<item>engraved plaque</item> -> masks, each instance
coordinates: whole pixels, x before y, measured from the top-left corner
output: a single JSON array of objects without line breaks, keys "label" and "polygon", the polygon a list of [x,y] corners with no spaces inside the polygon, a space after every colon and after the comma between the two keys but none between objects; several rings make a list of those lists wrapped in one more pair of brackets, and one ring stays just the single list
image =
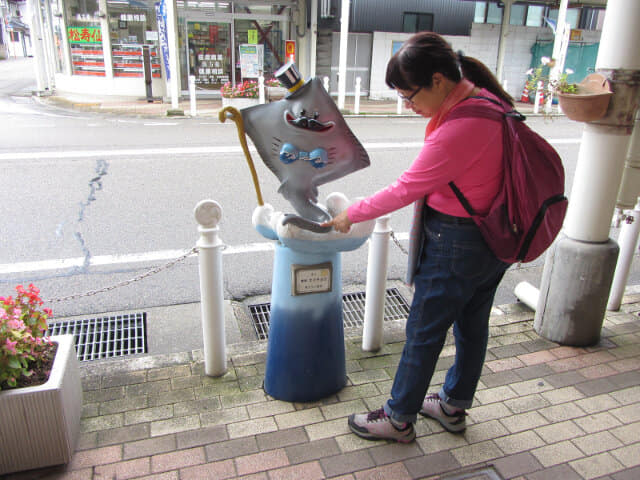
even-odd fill
[{"label": "engraved plaque", "polygon": [[295,264],[291,266],[292,294],[293,296],[306,294],[330,292],[332,288],[332,265],[330,261],[326,263],[311,265],[297,265]]}]

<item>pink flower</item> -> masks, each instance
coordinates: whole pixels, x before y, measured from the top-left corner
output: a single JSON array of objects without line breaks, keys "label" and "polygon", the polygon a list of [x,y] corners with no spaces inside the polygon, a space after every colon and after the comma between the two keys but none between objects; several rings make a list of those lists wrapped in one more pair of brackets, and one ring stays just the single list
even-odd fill
[{"label": "pink flower", "polygon": [[8,329],[19,330],[23,330],[26,326],[23,321],[14,319],[12,319],[7,322]]},{"label": "pink flower", "polygon": [[12,341],[8,339],[6,339],[5,346],[6,349],[9,353],[16,354],[16,348],[17,341]]}]

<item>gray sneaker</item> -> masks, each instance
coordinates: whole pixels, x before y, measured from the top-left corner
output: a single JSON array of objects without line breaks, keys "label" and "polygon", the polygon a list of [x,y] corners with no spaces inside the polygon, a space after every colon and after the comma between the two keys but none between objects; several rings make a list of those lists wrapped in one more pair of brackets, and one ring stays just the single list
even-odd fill
[{"label": "gray sneaker", "polygon": [[466,428],[466,414],[464,410],[461,410],[452,415],[449,415],[443,410],[440,397],[436,394],[431,394],[426,396],[423,402],[422,407],[419,413],[424,416],[437,420],[447,431],[454,433],[462,433]]},{"label": "gray sneaker", "polygon": [[390,440],[394,440],[401,443],[411,443],[415,438],[415,431],[412,423],[399,423],[387,416],[383,408],[368,413],[360,414],[353,414],[349,416],[348,423],[351,430],[357,435],[363,438],[373,440],[383,439]]}]

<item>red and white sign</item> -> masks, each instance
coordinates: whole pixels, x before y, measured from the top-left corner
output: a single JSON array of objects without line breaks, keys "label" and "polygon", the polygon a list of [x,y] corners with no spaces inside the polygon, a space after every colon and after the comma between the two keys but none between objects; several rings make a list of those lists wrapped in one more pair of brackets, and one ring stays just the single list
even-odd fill
[{"label": "red and white sign", "polygon": [[285,54],[288,60],[295,61],[295,56],[296,44],[294,40],[286,40],[285,43]]}]

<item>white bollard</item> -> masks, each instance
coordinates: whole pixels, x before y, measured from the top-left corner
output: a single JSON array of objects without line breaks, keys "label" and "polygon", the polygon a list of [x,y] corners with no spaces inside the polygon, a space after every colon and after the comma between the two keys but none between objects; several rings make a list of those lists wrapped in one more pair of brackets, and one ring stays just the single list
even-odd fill
[{"label": "white bollard", "polygon": [[384,308],[388,259],[388,248],[391,231],[389,224],[390,215],[377,218],[369,244],[366,286],[366,293],[363,332],[362,347],[363,351],[377,351],[382,347],[383,327]]},{"label": "white bollard", "polygon": [[264,76],[260,75],[258,79],[259,97],[259,104],[264,104],[266,103],[265,96],[265,91]]},{"label": "white bollard", "polygon": [[329,77],[327,76],[326,75],[323,79],[323,85],[325,89],[329,94]]},{"label": "white bollard", "polygon": [[539,296],[539,289],[527,282],[521,282],[514,288],[514,293],[519,300],[530,308],[535,311],[537,307]]},{"label": "white bollard", "polygon": [[626,219],[622,225],[618,240],[620,250],[617,262],[607,307],[608,310],[615,311],[619,310],[636,248],[640,231],[640,198],[632,211],[628,211]]},{"label": "white bollard", "polygon": [[361,79],[360,77],[356,77],[355,89],[354,106],[354,112],[355,114],[359,114],[360,110],[360,101],[361,83]]},{"label": "white bollard", "polygon": [[227,370],[224,307],[222,261],[222,250],[224,246],[218,235],[219,230],[218,224],[222,216],[222,208],[218,203],[212,200],[203,200],[195,206],[194,215],[199,225],[198,229],[200,236],[196,244],[198,248],[200,280],[202,325],[204,341],[205,373],[210,376],[222,376]]},{"label": "white bollard", "polygon": [[196,103],[196,97],[195,80],[195,76],[191,75],[189,77],[189,84],[190,106],[190,116],[195,117],[197,113],[196,108],[197,110]]},{"label": "white bollard", "polygon": [[397,99],[397,114],[400,115],[402,114],[402,106],[404,101],[398,94]]},{"label": "white bollard", "polygon": [[533,112],[536,114],[540,113],[539,112],[540,101],[542,94],[542,82],[538,82],[535,95],[534,102],[534,107]]}]

